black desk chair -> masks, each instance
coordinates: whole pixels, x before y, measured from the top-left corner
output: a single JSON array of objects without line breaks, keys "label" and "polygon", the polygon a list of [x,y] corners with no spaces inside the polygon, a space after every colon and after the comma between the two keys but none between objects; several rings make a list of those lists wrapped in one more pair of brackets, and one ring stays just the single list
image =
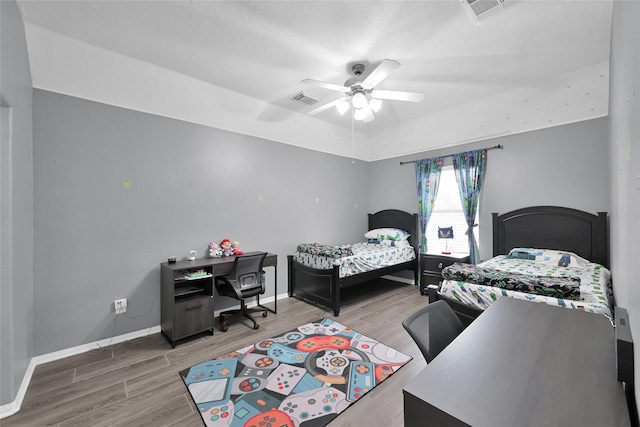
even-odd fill
[{"label": "black desk chair", "polygon": [[245,317],[252,321],[254,330],[259,328],[259,326],[251,314],[261,312],[263,317],[267,317],[267,310],[262,308],[247,308],[245,302],[245,298],[249,298],[265,292],[264,272],[262,269],[264,260],[267,254],[266,252],[253,255],[247,255],[237,256],[235,260],[230,273],[224,276],[216,276],[215,285],[219,295],[231,297],[240,301],[242,307],[238,310],[230,310],[220,313],[221,331],[226,332],[228,328],[228,323],[232,320],[239,317]]},{"label": "black desk chair", "polygon": [[441,300],[431,303],[412,314],[401,323],[416,343],[423,355],[427,363],[429,363],[464,330],[464,326],[450,306],[444,301]]}]

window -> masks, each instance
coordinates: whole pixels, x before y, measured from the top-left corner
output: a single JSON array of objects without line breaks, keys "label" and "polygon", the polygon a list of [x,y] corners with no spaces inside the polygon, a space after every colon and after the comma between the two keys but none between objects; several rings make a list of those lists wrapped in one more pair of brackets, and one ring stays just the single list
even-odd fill
[{"label": "window", "polygon": [[[448,250],[449,252],[469,255],[467,234],[466,236],[467,225],[464,216],[453,165],[447,165],[442,168],[439,187],[436,200],[427,228],[427,244],[429,253],[439,254]],[[453,226],[454,239],[438,239],[438,227],[443,228]]]}]

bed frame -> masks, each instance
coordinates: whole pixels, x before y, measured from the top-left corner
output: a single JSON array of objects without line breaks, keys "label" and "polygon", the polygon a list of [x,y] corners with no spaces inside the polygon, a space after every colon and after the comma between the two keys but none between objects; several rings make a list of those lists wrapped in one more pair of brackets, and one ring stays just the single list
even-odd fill
[{"label": "bed frame", "polygon": [[341,293],[342,289],[360,284],[396,272],[406,270],[413,270],[415,283],[418,283],[419,268],[418,243],[420,229],[418,215],[394,209],[389,209],[372,214],[368,214],[368,230],[379,228],[400,228],[410,233],[409,242],[415,249],[416,253],[415,260],[355,275],[339,278],[339,266],[335,266],[331,269],[315,269],[304,265],[295,261],[293,255],[288,255],[288,292],[289,296],[332,309],[335,316],[339,316],[341,300]]},{"label": "bed frame", "polygon": [[[492,212],[493,232],[493,256],[507,254],[513,247],[549,248],[569,251],[593,262],[599,263],[608,268],[609,264],[609,244],[607,220],[607,212],[600,212],[596,215],[570,208],[551,206],[536,206],[516,210],[500,215]],[[454,299],[438,294],[439,286],[432,285],[427,288],[430,303],[437,300],[444,300],[451,306],[465,325],[469,324],[483,311],[461,303]]]}]

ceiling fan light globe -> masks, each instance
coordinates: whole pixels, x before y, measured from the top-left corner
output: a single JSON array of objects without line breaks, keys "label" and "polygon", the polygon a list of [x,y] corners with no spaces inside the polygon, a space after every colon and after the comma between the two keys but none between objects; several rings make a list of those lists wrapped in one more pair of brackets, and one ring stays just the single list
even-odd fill
[{"label": "ceiling fan light globe", "polygon": [[357,92],[352,96],[351,101],[352,105],[357,109],[361,109],[367,105],[367,99],[363,92]]},{"label": "ceiling fan light globe", "polygon": [[366,116],[366,111],[363,109],[356,109],[353,116],[355,120],[364,120]]},{"label": "ceiling fan light globe", "polygon": [[382,100],[378,99],[372,99],[369,101],[369,105],[374,112],[377,113],[380,109],[382,105]]},{"label": "ceiling fan light globe", "polygon": [[336,105],[336,108],[340,115],[343,115],[349,110],[350,106],[348,102],[346,101],[342,101]]}]

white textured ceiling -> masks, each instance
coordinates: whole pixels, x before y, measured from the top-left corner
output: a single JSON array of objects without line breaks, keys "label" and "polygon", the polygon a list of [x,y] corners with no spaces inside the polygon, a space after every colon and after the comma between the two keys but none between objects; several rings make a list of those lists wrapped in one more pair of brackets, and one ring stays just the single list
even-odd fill
[{"label": "white textured ceiling", "polygon": [[[511,0],[476,24],[460,0],[423,1],[18,1],[25,24],[34,87],[275,140],[280,142],[365,160],[379,160],[488,138],[605,116],[608,112],[609,49],[611,24],[611,0]],[[331,109],[314,116],[305,114],[320,105],[309,106],[290,100],[302,90],[327,102],[340,97],[340,93],[299,83],[307,77],[342,85],[351,75],[351,64],[367,64],[365,75],[385,58],[397,60],[402,66],[376,87],[380,89],[423,92],[426,98],[421,104],[388,100],[371,123],[355,122]]]}]

